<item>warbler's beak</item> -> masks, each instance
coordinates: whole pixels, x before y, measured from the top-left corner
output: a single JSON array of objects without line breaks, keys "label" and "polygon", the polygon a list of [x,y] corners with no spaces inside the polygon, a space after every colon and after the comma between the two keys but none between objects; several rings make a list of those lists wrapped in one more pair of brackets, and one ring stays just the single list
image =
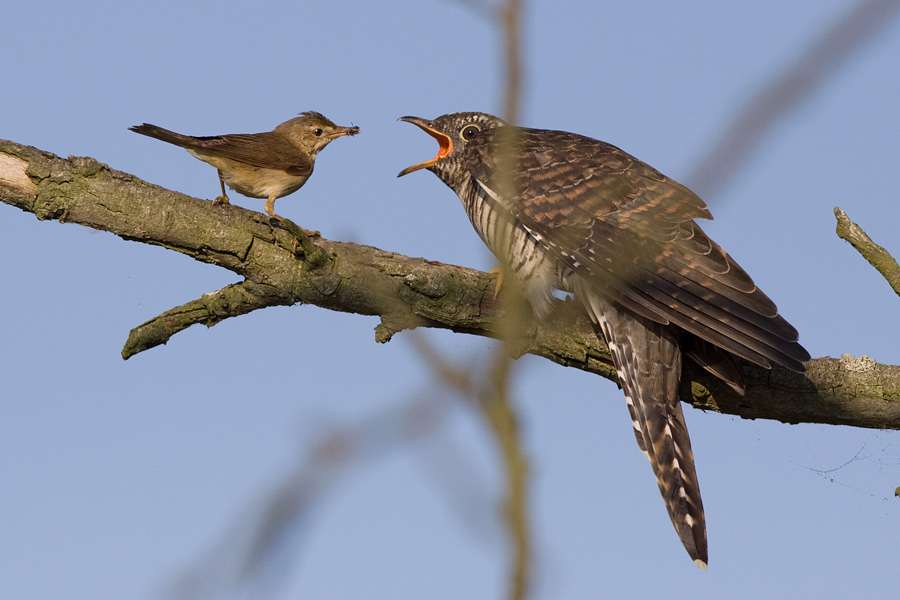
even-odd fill
[{"label": "warbler's beak", "polygon": [[418,170],[431,167],[441,159],[448,155],[452,150],[452,142],[450,137],[432,128],[430,121],[416,117],[408,116],[404,116],[397,120],[411,123],[417,126],[437,140],[439,144],[439,151],[436,157],[430,160],[410,166],[400,172],[397,177],[405,175]]},{"label": "warbler's beak", "polygon": [[358,134],[360,130],[358,126],[343,127],[337,126],[334,131],[327,135],[327,138],[330,140],[343,136],[353,136]]}]

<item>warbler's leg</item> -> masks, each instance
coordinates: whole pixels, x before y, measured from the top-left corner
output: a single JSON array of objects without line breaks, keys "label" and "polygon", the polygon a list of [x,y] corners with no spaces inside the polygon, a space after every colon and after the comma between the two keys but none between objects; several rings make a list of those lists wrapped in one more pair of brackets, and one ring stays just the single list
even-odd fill
[{"label": "warbler's leg", "polygon": [[226,205],[230,204],[229,200],[226,193],[225,183],[222,175],[222,171],[218,169],[218,174],[222,191],[222,195],[214,199],[214,204]]},{"label": "warbler's leg", "polygon": [[[265,205],[265,212],[271,217],[284,222],[286,219],[274,213],[274,203],[276,199],[275,197],[269,197]],[[310,237],[321,237],[320,231],[312,231],[301,228],[306,235]],[[296,254],[297,246],[295,242],[294,251]]]},{"label": "warbler's leg", "polygon": [[276,197],[271,195],[267,200],[265,204],[265,212],[271,217],[281,221],[285,219],[274,212],[274,204]]}]

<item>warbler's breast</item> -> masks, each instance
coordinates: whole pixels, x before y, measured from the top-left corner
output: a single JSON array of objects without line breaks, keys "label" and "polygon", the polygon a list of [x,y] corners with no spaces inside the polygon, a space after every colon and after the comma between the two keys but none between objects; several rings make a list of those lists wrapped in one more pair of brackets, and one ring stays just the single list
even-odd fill
[{"label": "warbler's breast", "polygon": [[243,195],[257,198],[282,197],[294,193],[304,184],[308,176],[299,177],[290,175],[279,170],[273,170],[250,166],[239,169],[233,169],[229,172],[223,171],[223,178],[228,186]]}]

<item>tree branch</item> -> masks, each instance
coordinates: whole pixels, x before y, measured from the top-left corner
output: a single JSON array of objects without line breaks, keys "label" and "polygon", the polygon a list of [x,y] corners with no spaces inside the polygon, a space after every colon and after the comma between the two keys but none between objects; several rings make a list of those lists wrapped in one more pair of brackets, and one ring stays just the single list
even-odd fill
[{"label": "tree branch", "polygon": [[[162,343],[192,323],[214,324],[220,320],[269,306],[305,303],[331,310],[381,317],[375,341],[385,342],[402,329],[427,326],[501,339],[504,294],[494,301],[495,276],[479,271],[406,256],[366,246],[314,238],[298,245],[298,237],[262,214],[233,206],[221,206],[161,188],[87,158],[62,159],[34,148],[0,140],[0,201],[34,214],[40,219],[75,223],[116,234],[124,239],[162,246],[230,270],[245,280],[169,311],[134,329],[122,354],[128,356]],[[791,423],[808,422],[900,429],[900,368],[845,356],[841,360],[822,358],[807,362],[808,378],[780,368],[768,370],[744,364],[747,393],[739,397],[716,379],[687,364],[681,399],[703,409],[752,418],[769,418]],[[573,302],[561,302],[549,320],[542,322],[523,314],[517,339],[512,341],[511,352],[517,356],[527,353],[616,380],[607,349],[582,309]]]},{"label": "tree branch", "polygon": [[121,354],[123,359],[127,359],[143,351],[165,343],[175,334],[195,324],[201,324],[211,327],[226,318],[242,315],[263,307],[289,304],[275,287],[262,285],[246,280],[206,294],[200,298],[169,310],[131,330]]},{"label": "tree branch", "polygon": [[849,243],[874,267],[878,270],[891,286],[895,293],[900,294],[900,266],[887,250],[874,242],[857,224],[850,220],[846,213],[839,207],[835,207],[834,211],[837,221],[836,234]]}]

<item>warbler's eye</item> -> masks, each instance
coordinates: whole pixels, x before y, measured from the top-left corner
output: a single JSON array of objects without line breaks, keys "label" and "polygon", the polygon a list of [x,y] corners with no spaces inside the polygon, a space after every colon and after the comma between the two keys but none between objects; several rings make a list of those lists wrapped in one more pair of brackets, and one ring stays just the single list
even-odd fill
[{"label": "warbler's eye", "polygon": [[465,126],[460,132],[460,137],[465,140],[468,141],[474,138],[476,134],[480,131],[480,127],[474,124],[470,124]]},{"label": "warbler's eye", "polygon": [[323,133],[323,129],[319,128],[318,128],[314,130],[314,134],[317,136],[321,136]]}]

